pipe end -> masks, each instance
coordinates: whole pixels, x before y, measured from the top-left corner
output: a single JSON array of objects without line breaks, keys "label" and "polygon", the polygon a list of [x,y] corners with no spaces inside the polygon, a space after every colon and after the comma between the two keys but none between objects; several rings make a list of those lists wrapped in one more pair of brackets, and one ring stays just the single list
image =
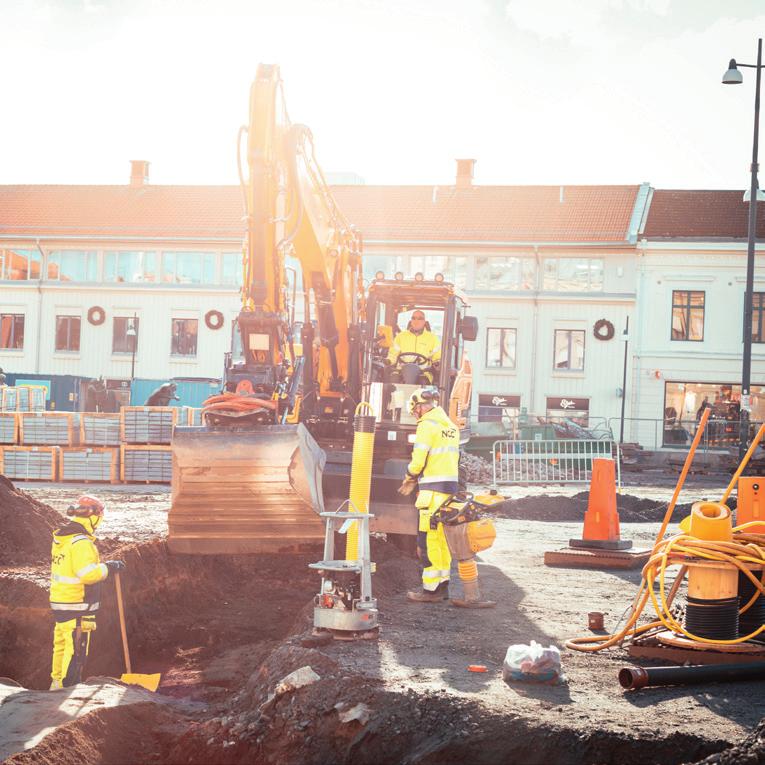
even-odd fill
[{"label": "pipe end", "polygon": [[620,685],[625,689],[630,690],[634,690],[642,688],[646,686],[648,682],[648,674],[645,669],[638,667],[625,667],[620,670],[618,676]]}]

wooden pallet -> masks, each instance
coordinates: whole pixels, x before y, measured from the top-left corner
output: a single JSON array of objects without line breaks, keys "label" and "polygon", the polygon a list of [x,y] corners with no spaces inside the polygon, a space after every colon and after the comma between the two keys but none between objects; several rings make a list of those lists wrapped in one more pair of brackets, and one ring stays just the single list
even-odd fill
[{"label": "wooden pallet", "polygon": [[610,550],[590,548],[575,548],[568,547],[553,551],[545,551],[544,560],[545,565],[556,567],[607,569],[631,569],[642,567],[650,557],[651,550],[638,548],[626,550]]},{"label": "wooden pallet", "polygon": [[170,446],[161,445],[133,444],[121,444],[120,449],[120,481],[130,483],[170,483],[172,476],[172,450]]},{"label": "wooden pallet", "polygon": [[18,443],[18,419],[15,412],[0,412],[0,444],[15,445]]},{"label": "wooden pallet", "polygon": [[[765,661],[765,644],[751,642],[729,646],[718,646],[696,643],[686,640],[686,643],[694,643],[693,647],[682,643],[671,644],[665,641],[669,632],[663,632],[656,635],[637,638],[628,646],[628,653],[632,658],[648,660],[661,660],[679,664],[689,663],[694,665],[711,664],[731,664],[756,661]],[[736,647],[740,650],[728,650]]]},{"label": "wooden pallet", "polygon": [[59,446],[2,446],[2,461],[0,469],[7,478],[14,480],[31,480],[56,481],[57,477],[58,458]]},{"label": "wooden pallet", "polygon": [[100,447],[119,446],[121,441],[121,413],[100,413],[82,412],[80,416],[80,444]]},{"label": "wooden pallet", "polygon": [[80,447],[61,448],[59,460],[59,472],[60,480],[64,482],[91,483],[118,483],[118,465],[119,449],[110,447],[96,447],[80,446]]},{"label": "wooden pallet", "polygon": [[171,443],[173,430],[177,422],[179,407],[162,407],[130,406],[121,408],[120,415],[120,442],[127,444],[143,444],[164,445]]},{"label": "wooden pallet", "polygon": [[[18,437],[20,445],[59,446],[71,446],[73,442],[73,414],[68,412],[22,412],[18,413],[19,433]],[[45,430],[52,431],[45,434]]]}]

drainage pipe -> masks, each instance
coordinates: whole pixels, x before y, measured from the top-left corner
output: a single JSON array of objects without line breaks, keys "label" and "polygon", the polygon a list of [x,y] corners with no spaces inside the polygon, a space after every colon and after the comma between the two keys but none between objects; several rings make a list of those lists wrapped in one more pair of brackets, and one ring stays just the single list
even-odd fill
[{"label": "drainage pipe", "polygon": [[618,678],[622,687],[629,690],[635,690],[650,686],[673,685],[683,685],[714,682],[719,681],[737,681],[756,680],[765,678],[765,661],[734,664],[716,664],[692,666],[662,667],[624,667],[619,672]]}]

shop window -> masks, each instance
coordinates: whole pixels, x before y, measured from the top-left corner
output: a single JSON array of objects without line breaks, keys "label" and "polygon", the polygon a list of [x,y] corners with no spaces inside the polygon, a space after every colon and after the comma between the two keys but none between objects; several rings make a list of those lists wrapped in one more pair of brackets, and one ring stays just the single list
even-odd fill
[{"label": "shop window", "polygon": [[547,397],[546,402],[546,411],[547,419],[556,422],[567,420],[572,421],[583,427],[588,427],[589,409],[589,399],[585,398],[560,396],[562,397]]},{"label": "shop window", "polygon": [[584,356],[585,330],[554,330],[554,369],[564,371],[584,371]]},{"label": "shop window", "polygon": [[761,292],[753,292],[752,315],[752,343],[765,343],[765,293]]},{"label": "shop window", "polygon": [[516,340],[517,333],[515,329],[501,328],[487,328],[486,368],[495,368],[514,369],[516,365],[516,349],[517,345]]},{"label": "shop window", "polygon": [[0,349],[22,349],[24,344],[24,338],[25,316],[22,314],[15,314],[5,313],[0,315]]},{"label": "shop window", "polygon": [[543,290],[547,291],[570,292],[586,292],[603,291],[604,260],[600,258],[543,258]]},{"label": "shop window", "polygon": [[483,256],[476,258],[475,290],[500,291],[519,291],[534,290],[536,286],[536,265],[534,259],[527,257],[501,256],[487,257]]},{"label": "shop window", "polygon": [[72,316],[58,315],[56,319],[55,351],[80,351],[81,316]]},{"label": "shop window", "polygon": [[92,282],[97,280],[97,252],[93,251],[63,250],[59,251],[51,251],[47,258],[47,279],[52,281],[73,282]]},{"label": "shop window", "polygon": [[672,294],[672,316],[671,339],[675,341],[703,341],[704,327],[705,292],[698,291],[674,290]]},{"label": "shop window", "polygon": [[213,284],[215,280],[215,253],[209,252],[162,252],[162,279],[163,283],[188,284]]},{"label": "shop window", "polygon": [[113,336],[112,353],[132,353],[137,350],[139,335],[139,319],[136,317],[114,317],[113,322]]},{"label": "shop window", "polygon": [[42,257],[39,250],[11,249],[0,249],[0,280],[21,281],[39,279],[41,275],[41,267]]},{"label": "shop window", "polygon": [[194,357],[197,353],[198,319],[179,319],[173,318],[171,330],[171,355],[175,356]]},{"label": "shop window", "polygon": [[232,253],[227,252],[222,254],[222,264],[221,283],[224,285],[231,285],[241,287],[243,280],[243,265],[242,254],[234,252]]},{"label": "shop window", "polygon": [[[413,278],[416,273],[422,273],[427,280],[432,280],[438,272],[443,274],[445,280],[463,289],[466,287],[467,257],[439,256],[411,256],[409,260],[409,266],[405,274],[408,278]],[[384,271],[387,278],[391,278],[398,268],[394,269],[393,273],[388,273],[388,269],[383,267],[378,269]],[[399,266],[394,261],[394,266]]]},{"label": "shop window", "polygon": [[158,257],[156,252],[144,251],[116,251],[105,253],[104,272],[104,280],[108,282],[151,283],[158,281],[157,272]]}]

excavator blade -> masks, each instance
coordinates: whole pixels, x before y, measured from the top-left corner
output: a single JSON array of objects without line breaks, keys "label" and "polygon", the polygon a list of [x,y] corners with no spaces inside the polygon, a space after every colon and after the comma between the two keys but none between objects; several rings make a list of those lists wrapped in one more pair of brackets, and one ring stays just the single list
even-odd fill
[{"label": "excavator blade", "polygon": [[318,513],[323,511],[322,477],[326,456],[304,425],[254,425],[251,430],[233,430],[229,428],[181,427],[175,429],[172,445],[173,470],[171,507],[168,520],[168,543],[172,552],[192,554],[274,553],[299,550],[322,543],[324,536],[324,524]]}]

